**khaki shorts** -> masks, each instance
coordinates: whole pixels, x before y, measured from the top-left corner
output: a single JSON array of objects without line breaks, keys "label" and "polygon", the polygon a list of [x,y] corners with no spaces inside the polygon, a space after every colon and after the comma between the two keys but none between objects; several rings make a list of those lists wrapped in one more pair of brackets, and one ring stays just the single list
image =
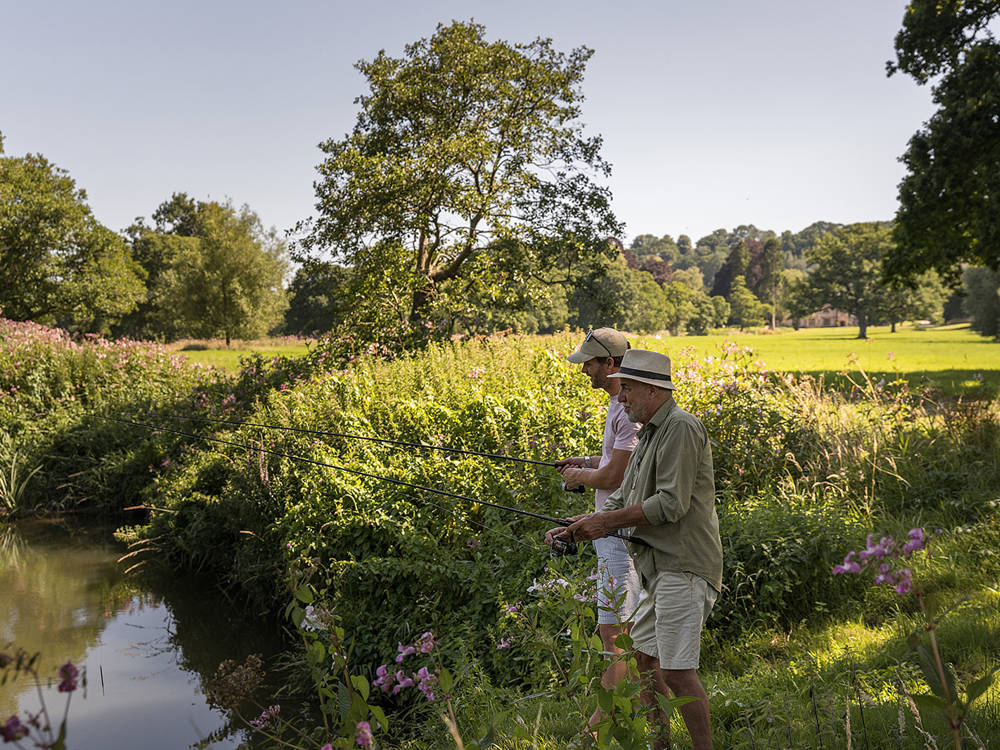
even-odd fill
[{"label": "khaki shorts", "polygon": [[703,579],[692,573],[679,573],[671,571],[661,571],[641,589],[635,620],[631,633],[635,648],[643,653],[658,659],[661,669],[676,670],[697,669],[699,665],[701,632],[719,594]]}]

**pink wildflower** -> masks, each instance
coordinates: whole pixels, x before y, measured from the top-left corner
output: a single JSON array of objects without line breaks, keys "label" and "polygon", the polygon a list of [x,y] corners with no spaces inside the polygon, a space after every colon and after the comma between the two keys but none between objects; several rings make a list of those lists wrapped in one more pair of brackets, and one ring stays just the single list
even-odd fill
[{"label": "pink wildflower", "polygon": [[895,591],[900,594],[905,594],[910,592],[912,587],[912,578],[910,569],[902,569],[897,575]]},{"label": "pink wildflower", "polygon": [[389,692],[395,680],[395,675],[388,670],[387,666],[383,664],[377,668],[376,672],[377,678],[374,682],[374,685],[378,687],[384,692]]},{"label": "pink wildflower", "polygon": [[397,644],[398,653],[395,659],[396,663],[401,663],[405,657],[416,653],[416,648],[412,645],[403,646],[402,642]]},{"label": "pink wildflower", "polygon": [[511,648],[512,644],[511,639],[505,637],[500,640],[496,650],[501,650]]},{"label": "pink wildflower", "polygon": [[850,551],[845,557],[842,565],[837,565],[833,567],[833,574],[860,573],[861,571],[861,565],[852,559],[856,552]]},{"label": "pink wildflower", "polygon": [[433,634],[429,631],[422,634],[416,645],[418,646],[421,653],[430,653],[435,648],[436,644]]},{"label": "pink wildflower", "polygon": [[78,670],[70,661],[59,668],[59,674],[61,681],[58,687],[58,692],[72,692],[76,690],[77,686]]},{"label": "pink wildflower", "polygon": [[923,549],[926,543],[924,536],[923,528],[916,528],[909,531],[909,540],[903,548],[903,554],[908,557],[918,550]]},{"label": "pink wildflower", "polygon": [[429,671],[426,667],[422,667],[417,673],[418,683],[417,688],[424,694],[428,701],[434,701],[435,697],[432,688],[438,681],[437,675]]},{"label": "pink wildflower", "polygon": [[371,748],[374,740],[369,722],[365,721],[359,721],[356,726],[355,740],[358,745],[365,748]]},{"label": "pink wildflower", "polygon": [[29,728],[25,725],[21,723],[18,715],[12,715],[5,724],[0,725],[0,735],[3,739],[4,743],[11,742],[16,742],[26,736],[30,733]]},{"label": "pink wildflower", "polygon": [[415,685],[413,681],[404,671],[400,670],[396,672],[395,676],[397,684],[395,686],[392,690],[392,694],[395,695],[399,693],[401,689]]}]

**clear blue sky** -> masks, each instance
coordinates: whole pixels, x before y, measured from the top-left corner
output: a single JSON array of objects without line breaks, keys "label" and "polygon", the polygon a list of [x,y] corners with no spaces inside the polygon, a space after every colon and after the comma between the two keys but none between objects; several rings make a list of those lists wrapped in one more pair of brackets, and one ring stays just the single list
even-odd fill
[{"label": "clear blue sky", "polygon": [[347,134],[357,116],[353,99],[365,89],[353,63],[383,50],[399,55],[406,43],[432,34],[438,22],[473,19],[486,25],[488,36],[518,42],[549,35],[563,51],[583,44],[595,49],[584,83],[584,123],[604,138],[616,213],[627,225],[626,242],[639,233],[699,236],[748,222],[762,228],[797,231],[816,220],[847,222],[892,218],[903,167],[897,160],[911,135],[933,111],[929,89],[898,75],[888,80],[884,70],[906,6],[904,0],[744,0],[595,2],[580,0],[383,2],[208,0],[155,3],[144,0],[3,1],[0,5],[0,126],[9,156],[38,151],[70,172],[87,194],[97,220],[118,231],[179,190],[199,199],[230,199],[253,208],[266,224],[285,230],[313,213],[313,183],[322,140]]}]

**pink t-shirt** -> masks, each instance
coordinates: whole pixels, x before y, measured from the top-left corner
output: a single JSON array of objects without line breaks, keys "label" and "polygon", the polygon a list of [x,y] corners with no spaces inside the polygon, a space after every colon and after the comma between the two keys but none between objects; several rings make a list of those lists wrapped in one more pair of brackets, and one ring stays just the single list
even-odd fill
[{"label": "pink t-shirt", "polygon": [[[631,422],[628,418],[623,405],[618,400],[617,395],[610,397],[605,424],[601,456],[599,467],[602,467],[610,461],[613,449],[618,449],[632,451],[638,442],[637,433],[641,425]],[[595,489],[595,502],[596,510],[600,510],[607,498],[612,493],[614,489]]]}]

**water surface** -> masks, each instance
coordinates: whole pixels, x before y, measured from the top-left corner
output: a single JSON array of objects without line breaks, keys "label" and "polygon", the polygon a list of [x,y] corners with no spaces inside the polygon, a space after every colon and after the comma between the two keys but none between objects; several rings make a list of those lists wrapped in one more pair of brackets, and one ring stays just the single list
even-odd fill
[{"label": "water surface", "polygon": [[[38,672],[43,679],[42,692],[51,717],[57,724],[66,704],[66,695],[56,692],[58,666],[68,660],[86,670],[86,685],[72,694],[68,722],[68,747],[75,750],[108,749],[178,750],[196,745],[219,750],[237,747],[244,739],[241,732],[227,727],[227,717],[207,704],[202,684],[224,658],[244,659],[248,653],[272,654],[278,646],[277,634],[271,624],[231,606],[204,580],[144,574],[141,578],[121,572],[130,563],[116,563],[124,550],[110,540],[109,532],[38,521],[0,528],[0,651],[12,644],[39,655]],[[0,686],[0,721],[13,714],[37,713],[40,703],[37,687],[23,678]]]}]

